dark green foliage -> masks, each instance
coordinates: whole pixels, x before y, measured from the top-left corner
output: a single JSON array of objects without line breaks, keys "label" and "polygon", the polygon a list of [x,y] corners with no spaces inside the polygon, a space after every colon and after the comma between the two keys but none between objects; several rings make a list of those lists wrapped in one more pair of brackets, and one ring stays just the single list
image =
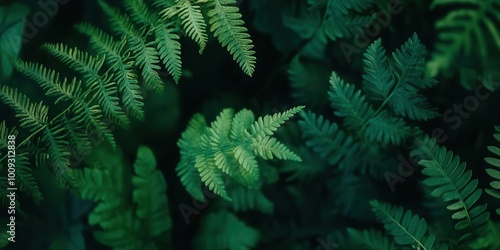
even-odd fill
[{"label": "dark green foliage", "polygon": [[433,187],[432,196],[436,197],[440,197],[448,204],[447,209],[453,213],[451,218],[458,221],[455,225],[455,229],[461,231],[461,235],[458,241],[459,246],[465,244],[488,232],[488,228],[489,212],[485,211],[488,205],[484,204],[476,204],[482,195],[482,189],[478,188],[478,179],[471,179],[472,174],[472,170],[466,170],[466,164],[460,161],[460,158],[444,148],[437,145],[435,140],[425,136],[421,141],[417,141],[418,148],[413,151],[412,155],[421,157],[419,164],[425,167],[422,171],[424,175],[428,176],[423,183],[428,186]]},{"label": "dark green foliage", "polygon": [[210,250],[213,249],[223,249],[234,250],[238,249],[245,250],[254,249],[260,237],[259,231],[250,227],[240,220],[233,214],[226,211],[219,211],[221,212],[208,214],[203,222],[203,226],[200,229],[199,237],[196,238],[193,245],[194,249]]},{"label": "dark green foliage", "polygon": [[435,27],[438,33],[438,35],[433,54],[427,65],[428,69],[430,75],[434,76],[441,72],[446,72],[461,66],[461,62],[458,59],[460,55],[471,56],[472,54],[480,58],[480,67],[489,67],[488,63],[489,51],[495,49],[500,49],[500,39],[498,25],[498,18],[500,18],[500,3],[496,0],[475,1],[473,0],[432,0],[431,9],[447,8],[447,12],[445,16],[435,23]]},{"label": "dark green foliage", "polygon": [[445,245],[441,245],[436,241],[436,236],[427,234],[427,224],[425,220],[409,211],[404,212],[403,207],[394,207],[389,204],[383,203],[373,199],[370,203],[376,216],[384,225],[385,230],[394,237],[395,242],[399,245],[406,246],[411,246],[412,248],[423,249],[448,249]]},{"label": "dark green foliage", "polygon": [[172,226],[166,195],[166,183],[162,174],[156,167],[156,160],[151,149],[141,146],[138,150],[137,157],[133,165],[134,175],[130,176],[129,166],[123,162],[121,154],[116,154],[110,159],[109,151],[98,152],[88,168],[81,170],[73,170],[79,186],[78,193],[83,199],[95,201],[97,205],[89,215],[89,225],[98,225],[103,229],[94,231],[94,235],[99,242],[115,249],[162,249],[158,242],[164,243]]}]

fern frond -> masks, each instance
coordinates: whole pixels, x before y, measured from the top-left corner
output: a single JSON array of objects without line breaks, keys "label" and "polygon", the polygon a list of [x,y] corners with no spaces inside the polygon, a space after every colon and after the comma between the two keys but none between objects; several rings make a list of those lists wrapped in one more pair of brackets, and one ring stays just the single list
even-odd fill
[{"label": "fern frond", "polygon": [[250,133],[253,138],[261,137],[272,136],[277,129],[288,120],[296,114],[300,112],[306,106],[298,106],[281,113],[277,113],[273,115],[267,115],[263,117],[259,117],[250,127]]},{"label": "fern frond", "polygon": [[267,198],[263,194],[261,189],[254,188],[250,188],[239,185],[232,187],[228,190],[228,194],[233,198],[232,206],[235,212],[243,211],[247,211],[251,210],[256,209],[263,213],[272,213],[274,209],[274,204]]},{"label": "fern frond", "polygon": [[110,126],[109,121],[104,123],[102,111],[98,105],[90,105],[82,101],[76,101],[72,107],[72,112],[75,116],[73,118],[74,122],[80,126],[84,126],[87,130],[94,132],[90,135],[93,136],[98,135],[97,141],[101,142],[104,137],[107,140],[113,148],[116,148],[116,143],[113,135],[109,127]]},{"label": "fern frond", "polygon": [[204,155],[200,155],[196,157],[195,168],[198,169],[201,180],[208,188],[216,194],[230,201],[232,200],[228,195],[223,181],[222,176],[214,160],[215,159],[208,158]]},{"label": "fern frond", "polygon": [[163,91],[163,83],[157,71],[161,69],[159,65],[159,53],[156,47],[156,41],[152,41],[148,42],[146,39],[149,31],[145,30],[138,30],[128,18],[117,10],[106,4],[103,0],[99,0],[99,4],[111,21],[112,27],[115,31],[118,34],[125,37],[129,46],[130,46],[129,51],[132,52],[132,57],[137,65],[142,69],[141,74],[148,87],[154,89],[158,92]]},{"label": "fern frond", "polygon": [[164,25],[160,25],[155,28],[155,34],[158,42],[157,46],[159,53],[160,59],[162,59],[168,71],[172,76],[177,84],[182,74],[182,70],[181,51],[180,37],[175,33],[175,27],[169,23]]},{"label": "fern frond", "polygon": [[[427,70],[432,77],[445,70],[449,70],[454,63],[453,62],[460,54],[471,55],[473,52],[478,54],[484,62],[489,55],[488,46],[490,40],[495,47],[500,48],[500,30],[496,24],[500,15],[500,3],[495,0],[473,1],[475,0],[434,0],[430,8],[443,7],[451,7],[452,9],[446,16],[435,23],[435,27],[438,33],[438,40],[435,46],[431,59],[427,64]],[[461,5],[458,7],[453,5]]]},{"label": "fern frond", "polygon": [[375,250],[395,250],[398,248],[394,244],[392,240],[378,231],[372,229],[368,230],[359,230],[351,228],[347,228],[347,232],[352,242],[356,242],[357,244],[362,246],[368,249]]},{"label": "fern frond", "polygon": [[393,236],[396,243],[403,246],[410,246],[414,248],[425,250],[440,249],[447,249],[446,245],[439,245],[434,235],[428,235],[426,219],[421,218],[410,211],[404,211],[402,207],[391,206],[390,204],[384,203],[377,200],[372,200],[370,203],[372,209],[379,221],[381,221],[384,225],[385,230]]},{"label": "fern frond", "polygon": [[387,145],[391,143],[395,145],[399,145],[402,141],[404,139],[411,135],[412,131],[401,118],[392,116],[384,110],[377,115],[373,117],[366,123],[365,136],[368,140],[379,142],[383,145]]},{"label": "fern frond", "polygon": [[[487,163],[496,168],[490,168],[486,169],[487,174],[492,177],[495,181],[490,182],[491,189],[485,189],[486,193],[500,200],[500,170],[496,169],[500,167],[500,148],[496,146],[488,146],[487,148],[490,152],[494,154],[496,158],[492,157],[487,157],[484,159]],[[496,133],[492,136],[498,141],[500,141],[500,127],[495,125],[495,131]],[[496,208],[496,214],[500,214],[500,208]]]},{"label": "fern frond", "polygon": [[437,81],[430,79],[424,78],[425,48],[420,41],[415,33],[401,48],[392,53],[393,61],[393,70],[396,80],[396,84],[388,100],[391,107],[396,114],[408,117],[415,120],[427,120],[439,116],[435,109],[432,109],[430,105],[423,96],[417,94],[418,89],[424,89],[435,85]]},{"label": "fern frond", "polygon": [[16,117],[19,117],[20,126],[34,132],[45,127],[47,123],[48,107],[43,104],[43,102],[36,104],[30,101],[28,97],[21,93],[16,89],[14,89],[8,86],[2,86],[0,89],[0,99],[5,103],[11,107],[16,113]]},{"label": "fern frond", "polygon": [[357,12],[361,12],[367,9],[371,6],[374,1],[375,0],[328,0],[327,4],[327,8],[326,10],[329,15],[336,15],[334,16],[342,15],[346,15],[348,14],[348,10],[354,10]]},{"label": "fern frond", "polygon": [[345,82],[333,71],[330,78],[330,89],[328,93],[332,108],[337,111],[333,112],[336,116],[343,117],[345,125],[349,128],[354,130],[362,127],[375,112],[370,104],[366,103],[366,97],[362,94],[360,90],[355,91],[354,85]]},{"label": "fern frond", "polygon": [[43,47],[62,62],[68,65],[75,70],[83,75],[85,84],[89,87],[97,90],[96,96],[103,109],[104,113],[119,125],[126,128],[130,125],[130,120],[123,110],[119,105],[119,99],[117,96],[117,90],[116,83],[112,81],[112,75],[99,76],[99,70],[103,65],[106,57],[94,57],[85,52],[83,52],[76,48],[69,48],[63,44],[46,44]]},{"label": "fern frond", "polygon": [[246,225],[245,223],[241,221],[233,214],[226,211],[221,211],[217,213],[210,213],[206,215],[203,221],[195,239],[193,248],[202,250],[223,249],[234,249],[247,250],[254,249],[258,242],[261,236],[259,231]]},{"label": "fern frond", "polygon": [[101,30],[89,24],[80,24],[76,26],[79,31],[90,37],[90,40],[93,47],[98,53],[106,55],[106,63],[112,68],[118,88],[121,94],[121,97],[124,107],[128,109],[132,115],[140,120],[144,120],[143,102],[143,98],[139,89],[137,75],[132,65],[134,63],[130,59],[130,53],[124,54],[124,47],[126,43],[125,39],[120,42],[115,41],[113,37],[107,34]]},{"label": "fern frond", "polygon": [[489,218],[489,212],[485,212],[487,204],[476,204],[482,195],[482,189],[478,188],[478,179],[472,179],[472,170],[466,170],[466,164],[460,161],[459,157],[454,155],[444,147],[440,147],[433,138],[427,136],[418,142],[419,147],[410,153],[412,157],[417,155],[425,159],[418,163],[425,168],[421,172],[429,177],[422,182],[426,185],[434,188],[431,195],[435,197],[441,197],[446,202],[453,202],[446,208],[453,213],[452,218],[458,221],[455,226],[455,230],[464,230],[458,242],[460,244],[466,244],[478,236],[485,234],[488,228],[487,225]]},{"label": "fern frond", "polygon": [[[265,159],[271,156],[276,156],[283,159],[300,160],[298,156],[289,150],[284,145],[269,137],[287,120],[304,107],[296,107],[282,113],[260,117],[255,121],[253,113],[245,109],[235,114],[232,109],[224,109],[209,128],[203,117],[197,114],[190,121],[187,129],[182,135],[178,142],[181,152],[181,160],[177,166],[176,170],[183,184],[194,198],[204,200],[201,187],[201,183],[205,184],[210,190],[230,201],[223,178],[229,177],[241,184],[248,187],[256,185],[260,178],[260,171],[256,157],[260,156]],[[195,176],[198,171],[200,176]]]},{"label": "fern frond", "polygon": [[192,117],[187,126],[187,129],[182,133],[181,138],[178,140],[177,144],[180,150],[181,159],[176,168],[177,174],[180,178],[181,183],[186,187],[186,189],[191,196],[200,201],[206,201],[202,189],[202,182],[198,171],[191,164],[196,161],[196,157],[198,153],[198,147],[202,135],[205,134],[208,127],[204,117],[199,114],[197,114]]},{"label": "fern frond", "polygon": [[66,130],[62,124],[58,124],[51,128],[45,127],[42,136],[42,140],[45,146],[49,157],[48,162],[49,166],[48,167],[54,174],[59,182],[63,187],[69,187],[71,188],[75,186],[75,180],[71,172],[70,164],[69,160],[68,143],[65,139],[66,135]]},{"label": "fern frond", "polygon": [[83,169],[73,170],[72,174],[74,175],[76,183],[78,187],[78,191],[79,195],[82,199],[96,201],[105,201],[114,198],[118,195],[118,191],[114,185],[114,181],[109,170],[105,169],[89,168],[85,168]]},{"label": "fern frond", "polygon": [[135,176],[132,177],[132,182],[135,188],[133,191],[132,196],[134,201],[137,205],[136,213],[138,218],[149,221],[150,223],[150,236],[155,237],[171,228],[172,222],[169,213],[166,193],[167,185],[162,173],[156,168],[156,160],[152,151],[148,147],[142,146],[138,148],[137,157],[134,166]]},{"label": "fern frond", "polygon": [[241,20],[242,15],[239,12],[239,8],[231,5],[236,4],[236,0],[213,0],[209,2],[209,10],[207,14],[209,20],[210,30],[219,41],[224,48],[226,45],[229,52],[247,75],[251,76],[255,69],[256,57],[254,56],[255,52],[253,49],[253,45],[250,36],[247,32],[248,30],[243,26],[245,21]]},{"label": "fern frond", "polygon": [[363,79],[363,83],[364,89],[370,98],[374,100],[384,100],[388,98],[391,90],[395,84],[395,80],[391,73],[387,59],[386,52],[384,48],[381,43],[381,39],[379,38],[369,46],[367,50],[364,55],[365,59],[363,60],[365,65],[364,70]]},{"label": "fern frond", "polygon": [[8,144],[9,138],[7,138],[11,135],[17,137],[18,133],[16,129],[16,128],[9,129],[7,128],[5,120],[0,123],[0,150],[6,149],[8,147],[9,143]]},{"label": "fern frond", "polygon": [[144,28],[148,28],[151,24],[155,24],[158,19],[158,18],[155,13],[151,12],[149,7],[144,3],[144,0],[127,0],[123,1],[124,6],[132,20],[135,24],[139,25],[141,29]]},{"label": "fern frond", "polygon": [[69,100],[74,99],[77,94],[81,91],[81,81],[77,81],[75,78],[70,82],[66,77],[60,80],[59,73],[54,70],[46,68],[41,64],[16,60],[14,63],[16,70],[20,72],[24,75],[30,78],[36,82],[45,90],[47,96],[52,96],[57,97],[56,104],[61,101]]},{"label": "fern frond", "polygon": [[253,141],[254,153],[259,156],[266,160],[272,160],[275,156],[277,159],[284,160],[301,161],[301,159],[298,155],[294,153],[283,144],[274,138],[268,137],[264,137]]},{"label": "fern frond", "polygon": [[207,25],[204,19],[199,5],[195,5],[189,0],[177,0],[175,5],[176,11],[173,13],[172,8],[167,8],[160,12],[160,14],[165,21],[173,17],[173,15],[177,15],[181,20],[186,34],[194,41],[200,46],[199,53],[201,54],[204,50],[206,46],[208,39],[206,32],[206,27]]},{"label": "fern frond", "polygon": [[38,204],[43,200],[43,196],[33,175],[29,163],[28,153],[18,153],[15,158],[16,178],[16,183],[21,191],[32,197],[34,201]]}]

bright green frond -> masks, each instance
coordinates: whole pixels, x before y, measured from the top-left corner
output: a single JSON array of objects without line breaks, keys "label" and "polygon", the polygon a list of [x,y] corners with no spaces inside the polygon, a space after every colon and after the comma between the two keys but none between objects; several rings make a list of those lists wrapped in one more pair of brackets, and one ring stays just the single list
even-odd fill
[{"label": "bright green frond", "polygon": [[155,34],[157,38],[157,48],[159,52],[159,55],[169,73],[170,73],[177,84],[182,74],[181,48],[180,37],[175,32],[175,27],[169,24],[159,25],[155,28]]},{"label": "bright green frond", "polygon": [[306,106],[300,106],[293,108],[281,113],[277,113],[273,115],[267,115],[263,117],[259,117],[250,127],[250,134],[253,138],[270,136],[274,134],[274,133],[279,127],[296,114],[302,110]]},{"label": "bright green frond", "polygon": [[247,32],[248,30],[243,26],[244,22],[241,18],[242,16],[239,12],[239,8],[232,5],[236,4],[236,0],[213,0],[209,2],[209,10],[207,14],[209,18],[210,30],[219,41],[223,47],[227,47],[227,49],[246,74],[251,76],[255,69],[256,57],[254,56],[255,52],[253,49],[253,45],[250,36]]}]

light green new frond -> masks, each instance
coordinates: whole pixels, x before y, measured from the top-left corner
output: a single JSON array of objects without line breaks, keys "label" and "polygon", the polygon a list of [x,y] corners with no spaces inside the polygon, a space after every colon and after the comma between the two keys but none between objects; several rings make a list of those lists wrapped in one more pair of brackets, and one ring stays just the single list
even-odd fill
[{"label": "light green new frond", "polygon": [[152,225],[150,228],[152,237],[157,236],[161,233],[166,231],[171,228],[172,224],[168,209],[168,206],[166,194],[167,185],[162,173],[156,168],[156,160],[152,151],[148,147],[142,146],[138,148],[137,158],[134,164],[135,176],[132,177],[132,182],[135,188],[132,195],[135,203],[137,203],[136,215],[141,219],[150,221]]},{"label": "light green new frond", "polygon": [[75,181],[78,187],[78,191],[79,195],[82,199],[96,201],[105,201],[113,198],[117,195],[118,191],[116,188],[115,184],[110,172],[106,169],[90,168],[86,168],[82,169],[78,169],[71,171],[75,178]]},{"label": "light green new frond", "polygon": [[[178,0],[176,5],[178,13],[176,13],[182,21],[183,26],[186,34],[200,46],[199,53],[201,54],[204,50],[208,41],[208,37],[206,31],[206,23],[202,14],[200,5],[193,5],[190,0]],[[163,19],[169,19],[173,16],[166,10],[163,14]]]},{"label": "light green new frond", "polygon": [[255,52],[253,49],[253,45],[250,36],[247,32],[247,28],[244,27],[244,23],[238,7],[232,5],[236,4],[236,0],[214,0],[209,2],[209,10],[207,14],[208,18],[209,18],[210,30],[219,41],[223,47],[227,47],[227,49],[246,74],[251,76],[255,69],[256,57],[254,56]]},{"label": "light green new frond", "polygon": [[233,150],[234,157],[238,162],[240,166],[239,168],[240,176],[239,180],[242,180],[244,185],[250,186],[256,184],[260,178],[260,171],[255,156],[252,151],[248,150],[241,146],[236,146]]},{"label": "light green new frond", "polygon": [[16,183],[21,191],[25,193],[30,196],[38,205],[43,200],[43,196],[33,175],[29,162],[28,153],[18,153],[15,158],[16,178]]},{"label": "light green new frond", "polygon": [[417,215],[415,215],[410,211],[404,211],[402,207],[397,207],[386,203],[380,202],[377,200],[373,200],[369,202],[378,220],[381,221],[384,225],[385,230],[393,236],[395,241],[398,245],[407,246],[423,250],[443,249],[447,249],[446,245],[441,245],[436,241],[436,237],[433,235],[429,235],[427,231],[427,224],[425,220]]},{"label": "light green new frond", "polygon": [[298,106],[281,113],[277,113],[273,115],[267,115],[263,117],[259,117],[250,127],[250,134],[253,138],[270,136],[274,134],[274,133],[279,127],[296,114],[300,112],[306,106]]},{"label": "light green new frond", "polygon": [[366,125],[365,133],[365,137],[370,140],[379,142],[383,145],[387,145],[391,143],[395,145],[399,145],[402,141],[410,135],[412,131],[401,118],[393,116],[384,110],[374,117],[369,120]]},{"label": "light green new frond", "polygon": [[328,93],[332,108],[335,110],[334,115],[344,118],[345,125],[349,128],[354,130],[361,128],[374,113],[372,106],[366,102],[365,97],[360,90],[355,91],[354,85],[345,82],[333,71],[330,78],[330,89]]},{"label": "light green new frond", "polygon": [[215,194],[219,195],[227,200],[231,201],[231,199],[228,195],[220,171],[216,165],[214,160],[203,155],[196,156],[195,166],[198,170],[202,181],[209,189],[211,191]]},{"label": "light green new frond", "polygon": [[476,204],[482,195],[482,189],[478,188],[478,179],[472,179],[472,170],[466,170],[466,164],[460,161],[460,158],[444,147],[440,147],[433,138],[427,136],[418,142],[418,148],[411,152],[412,158],[416,155],[424,159],[419,161],[419,165],[423,166],[422,174],[429,176],[422,182],[426,185],[434,188],[431,195],[435,197],[442,197],[443,201],[451,204],[446,207],[453,213],[452,219],[459,221],[455,224],[455,229],[461,231],[462,234],[458,242],[461,245],[465,245],[478,236],[485,234],[488,228],[487,223],[489,219],[489,212],[485,212],[487,204]]},{"label": "light green new frond", "polygon": [[394,86],[395,80],[391,73],[387,60],[386,52],[384,48],[381,43],[381,39],[377,39],[376,41],[369,46],[364,56],[364,65],[363,83],[364,89],[369,97],[374,100],[384,100],[388,97],[391,90]]},{"label": "light green new frond", "polygon": [[19,118],[20,126],[30,130],[32,132],[33,132],[46,126],[47,121],[48,109],[42,102],[38,103],[34,103],[29,100],[28,97],[21,93],[16,89],[14,89],[8,86],[2,86],[0,89],[0,99],[5,103],[11,107],[16,113],[16,117]]},{"label": "light green new frond", "polygon": [[[487,157],[484,159],[487,163],[496,168],[490,168],[486,169],[487,174],[492,177],[495,181],[490,182],[491,189],[485,189],[486,193],[500,200],[500,148],[496,146],[488,146],[487,149],[496,156],[494,157]],[[495,130],[496,132],[493,136],[496,140],[500,142],[500,127],[495,126]],[[496,208],[496,214],[500,214],[500,208]]]},{"label": "light green new frond", "polygon": [[232,121],[230,134],[229,135],[231,140],[241,140],[242,138],[246,138],[248,132],[244,132],[249,129],[254,122],[256,120],[252,111],[247,109],[243,109],[236,113]]},{"label": "light green new frond", "polygon": [[[261,175],[257,159],[257,155],[267,160],[271,154],[279,159],[300,160],[298,156],[292,152],[284,145],[269,137],[283,123],[304,107],[297,107],[287,111],[255,120],[252,112],[244,109],[235,114],[232,108],[224,109],[208,127],[204,118],[200,114],[196,114],[190,121],[186,130],[177,143],[180,149],[181,159],[176,168],[176,172],[189,193],[196,199],[201,201],[205,200],[202,191],[202,183],[217,195],[221,195],[225,199],[230,200],[225,187],[229,184],[224,182],[225,178],[229,178],[247,187],[251,187],[258,183]],[[249,127],[251,132],[248,132]]]},{"label": "light green new frond", "polygon": [[307,112],[301,112],[299,117],[303,118],[298,122],[302,132],[302,137],[306,140],[305,145],[310,148],[322,158],[326,160],[329,164],[334,165],[340,162],[348,152],[352,151],[356,152],[358,147],[354,140],[354,138],[345,134],[336,123],[333,123],[321,116],[309,111]]},{"label": "light green new frond", "polygon": [[162,25],[158,25],[155,29],[155,34],[157,38],[157,46],[159,53],[160,58],[164,63],[166,68],[177,84],[182,74],[181,48],[180,37],[175,32],[175,28],[169,23]]},{"label": "light green new frond", "polygon": [[268,137],[264,137],[254,140],[253,141],[254,153],[259,156],[266,160],[271,160],[275,157],[282,160],[291,160],[301,162],[301,158],[289,149],[283,144],[274,138]]}]

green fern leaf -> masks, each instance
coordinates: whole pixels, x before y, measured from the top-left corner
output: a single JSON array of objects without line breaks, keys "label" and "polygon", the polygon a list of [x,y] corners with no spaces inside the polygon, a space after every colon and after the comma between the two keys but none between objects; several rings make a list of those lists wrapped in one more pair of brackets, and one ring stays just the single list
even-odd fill
[{"label": "green fern leaf", "polygon": [[28,97],[14,89],[7,86],[2,86],[0,89],[0,99],[5,103],[15,110],[17,116],[20,120],[20,126],[25,128],[33,132],[37,131],[45,127],[47,123],[48,107],[41,102],[37,104],[31,102]]},{"label": "green fern leaf", "polygon": [[[485,161],[495,168],[490,168],[486,169],[487,174],[493,178],[494,178],[494,181],[490,182],[491,189],[487,189],[484,191],[490,195],[498,199],[500,199],[500,171],[496,168],[500,168],[500,148],[496,146],[488,146],[488,150],[496,156],[496,158],[492,157],[487,157],[486,156]],[[498,141],[500,141],[500,127],[496,126],[495,127],[495,131],[498,132],[492,136]],[[500,208],[497,208],[496,211],[497,214],[500,214]]]},{"label": "green fern leaf", "polygon": [[[254,249],[258,242],[261,236],[259,231],[246,225],[246,224],[238,219],[234,214],[225,211],[221,211],[217,213],[210,213],[206,215],[201,225],[202,225],[194,241],[194,248],[202,250],[222,249],[237,250],[247,250]],[[215,237],[218,240],[214,240]]]},{"label": "green fern leaf", "polygon": [[209,18],[210,30],[219,41],[223,47],[227,47],[227,49],[246,74],[251,76],[255,69],[256,56],[254,56],[255,52],[253,49],[253,45],[250,36],[247,32],[248,30],[243,26],[245,22],[241,20],[242,15],[239,12],[239,8],[235,6],[230,6],[236,4],[236,0],[213,0],[209,2],[209,10],[207,14]]},{"label": "green fern leaf", "polygon": [[105,59],[106,63],[110,66],[116,79],[116,83],[121,94],[121,99],[124,105],[130,112],[134,116],[140,120],[144,120],[143,102],[143,98],[139,89],[137,75],[132,65],[133,63],[130,59],[130,53],[124,54],[124,47],[126,43],[125,39],[120,42],[115,41],[113,37],[93,26],[89,24],[81,24],[76,26],[77,29],[84,34],[90,37],[91,44],[98,54],[102,54],[106,55]]},{"label": "green fern leaf", "polygon": [[[178,142],[181,152],[181,160],[177,166],[176,170],[183,184],[194,198],[205,201],[200,184],[204,183],[209,190],[231,201],[226,190],[226,184],[223,179],[228,177],[232,178],[244,186],[249,187],[256,185],[260,178],[260,172],[256,156],[268,159],[270,155],[283,159],[300,160],[300,158],[280,143],[270,137],[284,122],[300,111],[304,107],[296,107],[282,113],[260,117],[255,121],[253,113],[245,109],[235,114],[232,109],[224,109],[213,123],[207,126],[204,118],[200,115],[195,115],[190,121],[187,129],[182,135]],[[200,176],[195,176],[197,171]]]},{"label": "green fern leaf", "polygon": [[393,236],[396,243],[403,246],[410,246],[414,248],[425,250],[440,249],[447,249],[446,245],[439,245],[434,235],[428,235],[427,230],[427,224],[425,220],[417,215],[415,215],[410,211],[404,212],[403,207],[395,207],[377,200],[372,200],[370,203],[372,209],[379,221],[381,221],[384,225],[385,230]]},{"label": "green fern leaf", "polygon": [[[476,1],[472,0],[434,0],[430,8],[443,7],[451,7],[453,8],[446,16],[435,23],[435,27],[438,33],[438,39],[433,53],[431,59],[427,64],[427,70],[432,77],[445,70],[449,70],[453,64],[459,54],[471,55],[473,52],[478,54],[485,62],[490,55],[488,49],[488,40],[493,41],[493,45],[500,49],[500,31],[496,23],[500,15],[500,4],[495,0]],[[460,5],[459,9],[453,5]]]},{"label": "green fern leaf", "polygon": [[425,160],[420,160],[419,164],[425,167],[421,172],[429,177],[422,183],[435,189],[430,194],[435,197],[441,197],[446,202],[453,202],[446,208],[453,213],[452,218],[458,221],[455,226],[455,230],[465,230],[459,240],[459,244],[466,244],[478,236],[483,235],[488,229],[487,223],[489,219],[489,212],[485,212],[487,205],[485,204],[480,205],[476,204],[482,195],[482,189],[478,188],[478,179],[471,179],[472,174],[471,170],[466,170],[466,163],[460,162],[460,158],[444,148],[437,145],[435,140],[427,136],[423,140],[418,142],[419,147],[410,153],[413,158],[416,154]]},{"label": "green fern leaf", "polygon": [[332,108],[336,110],[334,114],[340,117],[344,117],[344,124],[349,128],[354,130],[362,127],[375,112],[372,107],[366,102],[365,97],[360,90],[355,91],[354,85],[345,82],[333,71],[330,78],[330,89],[328,93]]},{"label": "green fern leaf", "polygon": [[397,248],[392,241],[392,240],[378,231],[372,230],[374,229],[360,231],[352,228],[347,228],[347,232],[351,241],[356,243],[368,249],[375,250],[396,250]]},{"label": "green fern leaf", "polygon": [[157,38],[158,43],[157,47],[159,52],[160,59],[162,59],[168,71],[172,76],[177,84],[182,74],[181,49],[181,45],[179,41],[180,37],[175,33],[175,27],[169,24],[166,25],[160,25],[155,28],[155,34]]},{"label": "green fern leaf", "polygon": [[381,43],[381,39],[378,39],[370,45],[364,55],[365,59],[363,60],[365,65],[364,70],[365,74],[363,74],[363,82],[364,88],[369,97],[374,100],[384,100],[388,98],[389,94],[395,83],[395,80],[391,73],[387,60],[386,52]]},{"label": "green fern leaf", "polygon": [[16,183],[21,191],[32,197],[34,201],[38,204],[42,201],[43,197],[42,193],[41,193],[35,178],[32,173],[32,169],[30,168],[29,163],[28,153],[18,153],[15,158],[16,178]]}]

